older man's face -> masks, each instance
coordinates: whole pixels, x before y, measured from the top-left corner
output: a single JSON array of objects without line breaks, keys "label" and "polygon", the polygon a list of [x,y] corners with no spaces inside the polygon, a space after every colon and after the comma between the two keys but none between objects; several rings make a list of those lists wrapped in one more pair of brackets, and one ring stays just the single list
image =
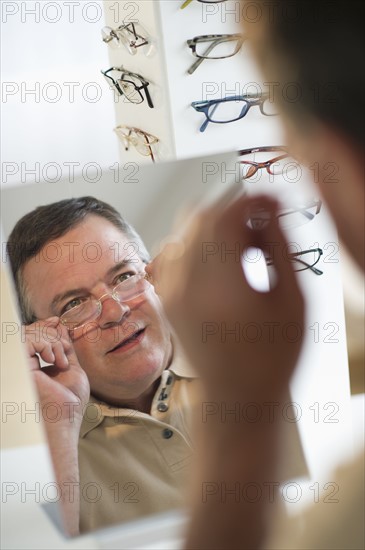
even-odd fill
[{"label": "older man's face", "polygon": [[[101,399],[112,403],[137,398],[150,387],[170,362],[172,350],[169,326],[164,316],[161,304],[151,285],[145,293],[126,303],[121,304],[109,296],[102,298],[102,314],[91,327],[76,329],[72,335],[75,350],[80,363],[88,375],[92,393]],[[133,274],[144,271],[144,265],[134,248],[128,244],[128,238],[110,222],[98,216],[89,215],[83,222],[44,248],[39,255],[29,261],[24,267],[23,274],[27,294],[36,317],[41,320],[54,315],[61,315],[71,301],[91,297],[98,299],[109,292],[129,273]],[[124,261],[129,262],[119,266]]]}]

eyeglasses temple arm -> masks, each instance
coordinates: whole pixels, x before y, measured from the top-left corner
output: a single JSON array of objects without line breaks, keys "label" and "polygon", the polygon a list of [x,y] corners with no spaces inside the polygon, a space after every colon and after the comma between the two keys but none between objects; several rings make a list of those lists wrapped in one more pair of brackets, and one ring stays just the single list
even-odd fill
[{"label": "eyeglasses temple arm", "polygon": [[317,275],[322,275],[323,273],[322,271],[313,266],[309,264],[303,260],[299,258],[295,258],[295,261],[304,265],[313,272]]},{"label": "eyeglasses temple arm", "polygon": [[197,59],[193,64],[187,71],[188,74],[192,75],[205,59],[206,58],[201,57]]},{"label": "eyeglasses temple arm", "polygon": [[200,132],[204,132],[206,129],[210,121],[209,121],[207,117],[206,119],[199,129]]},{"label": "eyeglasses temple arm", "polygon": [[180,9],[183,9],[187,7],[193,0],[185,0],[185,2],[181,5]]},{"label": "eyeglasses temple arm", "polygon": [[154,103],[153,105],[152,99],[148,90],[148,83],[146,83],[145,85],[144,83],[144,88],[147,100],[147,102],[150,108],[154,108]]},{"label": "eyeglasses temple arm", "polygon": [[[194,73],[196,69],[200,66],[200,64],[204,61],[205,57],[201,57],[197,59],[197,60],[187,71],[190,75]],[[220,40],[216,40],[210,44],[204,53],[204,56],[210,53],[217,43],[222,41],[222,39]]]},{"label": "eyeglasses temple arm", "polygon": [[150,155],[152,162],[155,162],[155,160],[152,149],[151,144],[149,141],[148,136],[146,133],[142,132],[144,138],[150,152]]},{"label": "eyeglasses temple arm", "polygon": [[[207,113],[206,116],[207,117],[205,121],[200,128],[200,132],[204,132],[206,129],[210,121],[208,118]],[[211,114],[212,116],[220,103],[216,103],[213,107]]]},{"label": "eyeglasses temple arm", "polygon": [[300,207],[297,211],[299,212],[305,217],[310,220],[312,220],[314,217],[314,215],[309,212],[305,209],[300,209]]},{"label": "eyeglasses temple arm", "polygon": [[249,149],[245,149],[237,151],[239,155],[249,154],[259,152],[282,151],[281,150],[287,155],[288,155],[288,153],[285,146],[265,146],[261,147],[256,147]]},{"label": "eyeglasses temple arm", "polygon": [[129,151],[130,137],[132,133],[132,129],[129,129],[129,132],[127,137],[126,135],[125,150],[125,151]]}]

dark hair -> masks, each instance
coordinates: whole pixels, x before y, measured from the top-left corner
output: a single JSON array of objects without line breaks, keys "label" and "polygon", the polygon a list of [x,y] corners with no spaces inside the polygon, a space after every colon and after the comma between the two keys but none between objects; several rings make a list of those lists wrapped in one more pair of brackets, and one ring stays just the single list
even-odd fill
[{"label": "dark hair", "polygon": [[145,263],[149,263],[149,255],[141,238],[135,230],[119,213],[115,208],[100,200],[89,196],[67,199],[43,206],[38,207],[24,216],[17,222],[10,235],[7,245],[7,251],[18,295],[19,304],[23,322],[30,324],[36,320],[28,299],[22,275],[23,268],[27,261],[38,254],[46,244],[60,237],[79,224],[89,215],[96,215],[107,220],[120,230],[123,234],[137,245],[140,259]]},{"label": "dark hair", "polygon": [[[364,145],[364,36],[363,32],[364,20],[364,2],[351,1],[347,2],[271,0],[258,0],[257,8],[260,15],[259,26],[263,22],[259,36],[255,31],[255,22],[249,25],[254,31],[252,36],[256,55],[266,77],[273,83],[277,82],[278,86],[274,92],[274,97],[288,114],[293,116],[304,126],[308,123],[311,115],[338,130],[360,146]],[[298,97],[294,98],[296,92]]]}]

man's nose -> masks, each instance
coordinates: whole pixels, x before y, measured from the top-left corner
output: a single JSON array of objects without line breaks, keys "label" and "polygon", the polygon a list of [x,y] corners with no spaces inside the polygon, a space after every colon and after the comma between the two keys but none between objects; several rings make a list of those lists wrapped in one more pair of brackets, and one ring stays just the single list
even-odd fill
[{"label": "man's nose", "polygon": [[119,301],[115,300],[111,294],[105,294],[99,298],[102,305],[102,309],[98,324],[101,328],[105,328],[109,325],[113,325],[121,322],[123,318],[129,315],[130,309],[127,303],[123,303]]}]

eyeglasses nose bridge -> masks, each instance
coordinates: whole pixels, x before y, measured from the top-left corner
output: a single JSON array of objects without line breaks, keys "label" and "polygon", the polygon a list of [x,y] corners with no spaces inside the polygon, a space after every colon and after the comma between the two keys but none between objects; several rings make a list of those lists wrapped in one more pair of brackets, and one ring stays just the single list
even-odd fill
[{"label": "eyeglasses nose bridge", "polygon": [[99,304],[99,315],[101,315],[103,307],[103,300],[107,297],[111,298],[121,306],[122,306],[122,302],[115,296],[114,291],[113,292],[109,292],[104,294],[97,300]]},{"label": "eyeglasses nose bridge", "polygon": [[105,297],[109,297],[120,304],[122,304],[122,303],[114,292],[114,289],[112,292],[108,292],[104,294],[99,298],[98,299],[98,303],[99,301],[102,306],[102,302]]},{"label": "eyeglasses nose bridge", "polygon": [[103,311],[103,303],[104,299],[108,297],[113,299],[120,307],[122,313],[124,311],[127,306],[126,304],[122,304],[124,303],[115,295],[114,290],[111,292],[109,292],[102,295],[97,301],[99,305],[99,317],[102,315]]}]

